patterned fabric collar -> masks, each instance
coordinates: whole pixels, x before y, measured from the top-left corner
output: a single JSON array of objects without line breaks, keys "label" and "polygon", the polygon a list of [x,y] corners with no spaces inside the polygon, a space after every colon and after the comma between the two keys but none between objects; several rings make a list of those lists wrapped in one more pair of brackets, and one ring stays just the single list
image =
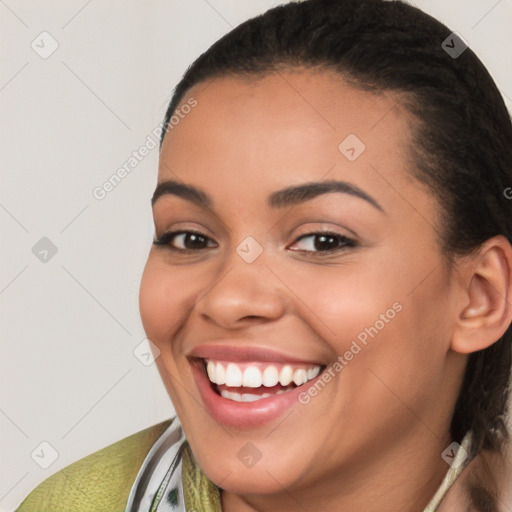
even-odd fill
[{"label": "patterned fabric collar", "polygon": [[[195,461],[178,419],[176,417],[167,429],[152,447],[139,471],[130,493],[125,512],[222,512],[219,488],[206,477]],[[457,445],[447,454],[445,460],[450,460],[450,467],[441,485],[432,499],[423,512],[435,512],[448,491],[470,461],[468,455],[471,438],[470,431],[462,441],[461,448]]]},{"label": "patterned fabric collar", "polygon": [[431,501],[424,510],[424,512],[435,512],[438,508],[443,498],[467,465],[468,465],[471,460],[469,455],[472,435],[471,431],[467,433],[462,441],[460,446],[454,444],[451,450],[451,444],[445,452],[445,460],[453,459],[453,462],[450,462],[450,467],[441,485],[434,496]]}]

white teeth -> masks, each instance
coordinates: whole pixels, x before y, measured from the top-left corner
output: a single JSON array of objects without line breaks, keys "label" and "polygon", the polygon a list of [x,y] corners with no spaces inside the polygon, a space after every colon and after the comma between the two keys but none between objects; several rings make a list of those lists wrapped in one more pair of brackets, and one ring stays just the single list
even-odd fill
[{"label": "white teeth", "polygon": [[269,366],[264,370],[263,375],[263,385],[266,387],[272,387],[276,385],[279,381],[279,373],[276,367],[274,366]]},{"label": "white teeth", "polygon": [[[234,400],[235,399],[234,396],[237,395],[238,397],[242,396],[238,393],[236,393],[225,390],[221,390],[220,392],[221,396],[225,398]],[[240,401],[239,399],[238,401]]]},{"label": "white teeth", "polygon": [[[245,393],[243,394],[222,389],[220,392],[221,396],[228,399],[239,402],[250,402],[259,400],[273,396],[275,396],[270,393],[264,393],[261,395],[254,395]],[[279,389],[275,394],[276,395],[285,393],[290,390]]]},{"label": "white teeth", "polygon": [[212,381],[216,383],[216,384],[221,385],[226,383],[226,374],[224,368],[222,364],[218,362],[216,365],[216,371],[215,373],[216,379]]},{"label": "white teeth", "polygon": [[241,399],[242,402],[250,402],[260,400],[261,397],[257,395],[246,394],[242,394]]},{"label": "white teeth", "polygon": [[307,382],[308,378],[307,377],[307,373],[305,369],[298,369],[294,372],[293,377],[293,382],[298,386],[302,385],[303,383]]},{"label": "white teeth", "polygon": [[273,395],[267,393],[260,395],[254,395],[246,393],[242,394],[236,392],[232,392],[225,390],[221,390],[220,393],[222,397],[235,401],[240,402],[249,402],[256,401]]},{"label": "white teeth", "polygon": [[207,373],[209,378],[212,382],[216,382],[216,376],[215,363],[212,361],[208,361],[207,366]]},{"label": "white teeth", "polygon": [[282,386],[286,386],[291,383],[293,376],[293,370],[291,366],[287,365],[282,368],[282,369],[280,373],[279,381]]},{"label": "white teeth", "polygon": [[236,387],[259,388],[262,386],[269,387],[273,387],[279,384],[285,387],[290,385],[293,381],[297,387],[318,376],[322,367],[318,365],[310,367],[294,368],[288,364],[281,367],[281,369],[273,363],[261,370],[262,363],[245,363],[240,365],[234,362],[226,363],[222,363],[218,361],[208,360],[206,366],[206,370],[208,377],[212,383],[219,385],[225,385],[229,387]]},{"label": "white teeth", "polygon": [[316,367],[308,369],[307,372],[307,380],[311,380],[317,376],[320,372],[321,367],[317,366]]},{"label": "white teeth", "polygon": [[230,387],[240,387],[242,384],[242,373],[238,366],[230,362],[227,367],[225,378],[226,381],[225,384]]},{"label": "white teeth", "polygon": [[248,366],[245,370],[243,374],[243,378],[242,385],[245,387],[259,388],[262,384],[262,375],[260,371],[257,367],[253,366]]}]

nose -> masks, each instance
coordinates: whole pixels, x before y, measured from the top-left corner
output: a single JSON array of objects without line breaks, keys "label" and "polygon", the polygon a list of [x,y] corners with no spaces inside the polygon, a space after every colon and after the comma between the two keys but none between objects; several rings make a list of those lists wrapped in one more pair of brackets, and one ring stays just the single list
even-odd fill
[{"label": "nose", "polygon": [[240,328],[252,323],[263,323],[277,320],[285,314],[287,301],[286,296],[286,287],[266,265],[263,255],[250,264],[246,262],[233,250],[232,253],[223,266],[221,271],[207,286],[196,304],[196,309],[201,317],[221,327],[228,329]]}]

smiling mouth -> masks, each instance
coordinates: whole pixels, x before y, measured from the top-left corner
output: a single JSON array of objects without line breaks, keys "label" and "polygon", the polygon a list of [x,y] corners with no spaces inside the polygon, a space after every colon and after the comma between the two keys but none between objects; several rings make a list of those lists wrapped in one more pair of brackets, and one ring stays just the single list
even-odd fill
[{"label": "smiling mouth", "polygon": [[203,359],[203,367],[213,390],[223,398],[237,402],[252,402],[282,394],[304,385],[316,377],[325,369],[325,365],[305,364],[288,364],[273,362],[243,362],[223,361],[211,359]]}]

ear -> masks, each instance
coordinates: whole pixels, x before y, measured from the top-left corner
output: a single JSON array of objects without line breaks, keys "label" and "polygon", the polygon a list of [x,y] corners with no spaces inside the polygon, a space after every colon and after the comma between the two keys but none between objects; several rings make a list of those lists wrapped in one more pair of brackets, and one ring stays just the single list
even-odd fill
[{"label": "ear", "polygon": [[512,247],[505,237],[498,235],[486,241],[480,248],[476,254],[469,257],[464,264],[464,288],[463,292],[464,303],[457,319],[450,347],[453,351],[465,354],[474,352],[487,348],[502,337],[512,322]]}]

